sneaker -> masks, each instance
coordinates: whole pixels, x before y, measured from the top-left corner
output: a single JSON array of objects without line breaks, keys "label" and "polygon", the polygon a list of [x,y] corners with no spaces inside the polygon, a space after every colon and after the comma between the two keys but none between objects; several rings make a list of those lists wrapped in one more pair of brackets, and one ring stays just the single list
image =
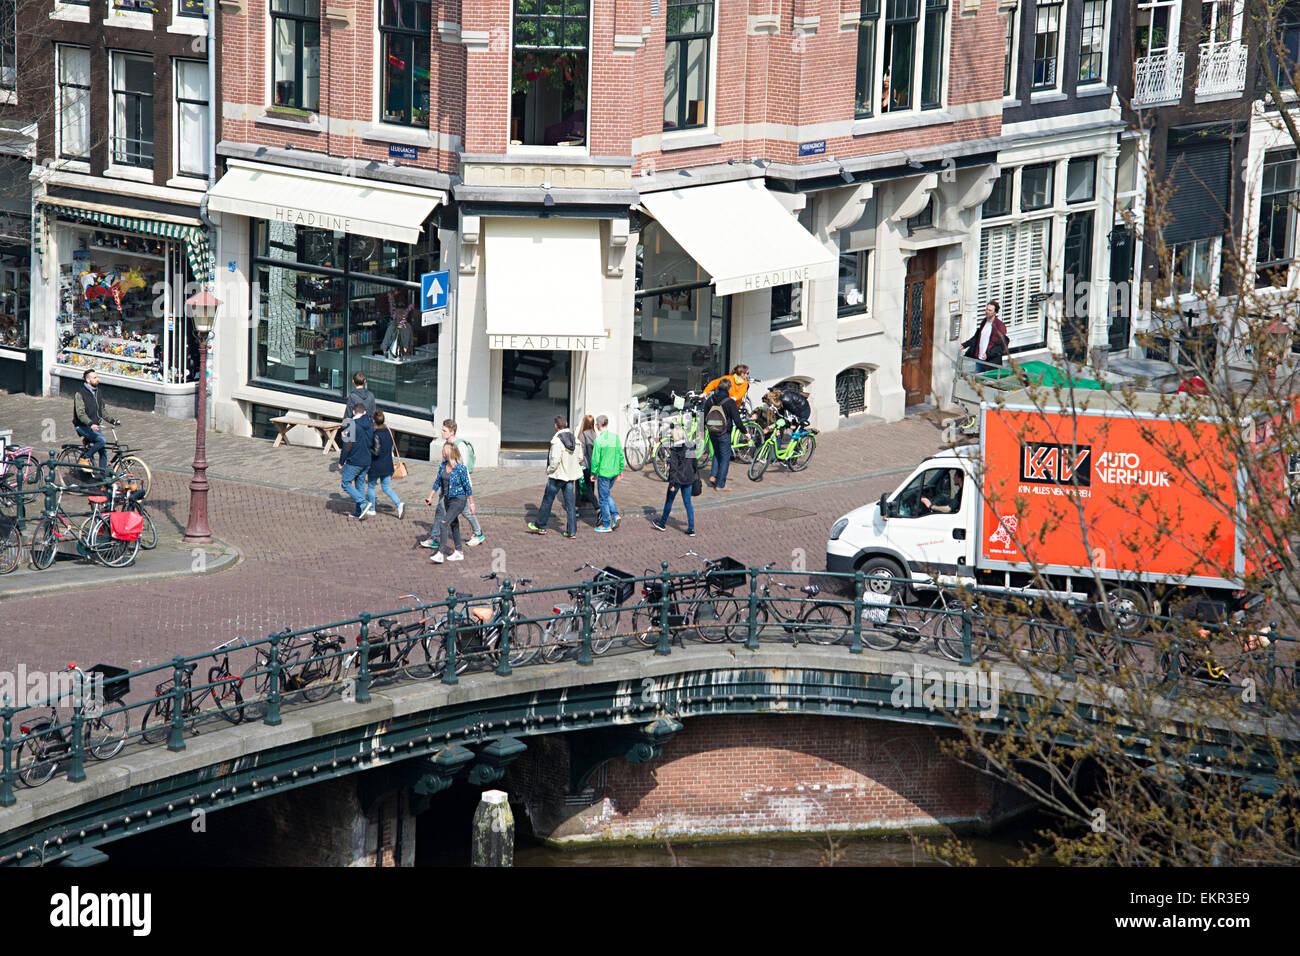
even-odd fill
[{"label": "sneaker", "polygon": [[562,537],[567,539],[576,538],[577,536],[576,532],[572,534],[566,531],[562,533]]},{"label": "sneaker", "polygon": [[687,529],[686,534],[689,537],[694,537],[696,532],[692,529]]},{"label": "sneaker", "polygon": [[599,525],[594,528],[595,533],[608,533],[612,532],[613,528],[609,526],[603,525]]},{"label": "sneaker", "polygon": [[621,521],[621,514],[614,514],[611,530],[617,529]]},{"label": "sneaker", "polygon": [[432,549],[437,547],[437,542],[432,539],[427,539],[419,542],[419,546],[428,549]]},{"label": "sneaker", "polygon": [[460,561],[464,560],[464,553],[460,551],[456,551],[447,557],[447,561]]},{"label": "sneaker", "polygon": [[377,516],[377,512],[374,505],[370,505],[367,510],[366,515],[369,516]]},{"label": "sneaker", "polygon": [[542,535],[547,534],[547,529],[539,527],[533,522],[528,522],[527,527],[528,531],[535,534]]},{"label": "sneaker", "polygon": [[467,547],[476,547],[482,544],[485,540],[485,535],[479,534],[471,537],[467,542]]},{"label": "sneaker", "polygon": [[367,509],[363,509],[354,515],[357,519],[363,521],[372,513]]},{"label": "sneaker", "polygon": [[652,521],[651,523],[653,528],[658,531],[663,532],[667,530],[665,525]]},{"label": "sneaker", "polygon": [[710,476],[708,482],[710,486],[717,487],[717,481],[716,477]]},{"label": "sneaker", "polygon": [[403,519],[404,511],[404,502],[400,502],[397,506],[396,515],[399,520]]},{"label": "sneaker", "polygon": [[431,557],[430,559],[432,563],[444,563],[445,559],[444,554],[440,551],[436,551]]}]

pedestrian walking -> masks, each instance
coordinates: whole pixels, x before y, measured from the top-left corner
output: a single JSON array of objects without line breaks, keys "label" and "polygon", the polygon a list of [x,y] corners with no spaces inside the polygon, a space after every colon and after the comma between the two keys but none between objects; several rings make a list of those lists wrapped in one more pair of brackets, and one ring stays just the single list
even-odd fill
[{"label": "pedestrian walking", "polygon": [[[442,497],[445,515],[437,547],[430,559],[434,563],[464,560],[459,519],[472,495],[468,473],[455,442],[444,442],[442,451],[443,459],[429,496],[425,501],[426,505],[431,505],[435,495]],[[444,556],[449,535],[455,548],[449,555]]]},{"label": "pedestrian walking", "polygon": [[595,419],[596,435],[591,455],[590,470],[596,483],[600,520],[595,529],[596,533],[609,533],[617,527],[621,516],[612,497],[612,487],[624,469],[625,463],[621,442],[617,433],[610,429],[607,415],[601,415]]},{"label": "pedestrian walking", "polygon": [[979,374],[995,366],[1001,367],[1008,342],[1008,336],[1005,324],[999,319],[1000,304],[995,300],[990,300],[986,305],[984,316],[973,336],[961,344],[963,354],[962,371],[971,374]]},{"label": "pedestrian walking", "polygon": [[370,513],[365,478],[372,461],[372,440],[374,436],[372,423],[367,415],[363,404],[359,403],[352,408],[353,417],[344,422],[342,429],[344,444],[340,454],[341,478],[342,489],[357,504],[353,517],[363,521]]},{"label": "pedestrian walking", "polygon": [[361,372],[356,372],[352,378],[354,389],[349,395],[347,400],[346,417],[352,417],[354,406],[363,405],[366,413],[373,421],[376,410],[376,402],[372,393],[365,386],[367,377]]},{"label": "pedestrian walking", "polygon": [[368,487],[367,491],[368,515],[376,516],[376,486],[381,487],[384,493],[395,506],[397,518],[402,519],[404,512],[404,504],[393,490],[391,484],[393,472],[394,437],[386,426],[384,412],[377,409],[372,416],[374,435],[372,442],[372,451],[378,452],[372,459],[368,472]]},{"label": "pedestrian walking", "polygon": [[[471,536],[466,543],[470,547],[475,547],[483,543],[485,537],[476,515],[476,507],[472,495],[468,499],[467,509],[464,514],[470,526]],[[435,548],[442,532],[442,525],[445,518],[445,509],[440,496],[429,538],[420,542],[420,546],[431,549]],[[454,419],[445,419],[441,427],[441,435],[444,443],[449,441],[455,444],[458,427]]]},{"label": "pedestrian walking", "polygon": [[680,491],[687,515],[687,536],[695,536],[692,497],[699,489],[700,480],[696,473],[694,448],[686,441],[684,431],[679,427],[675,427],[672,434],[673,443],[670,449],[668,465],[668,487],[663,512],[660,519],[651,525],[658,531],[666,531],[668,519],[676,496]]},{"label": "pedestrian walking", "polygon": [[596,436],[595,420],[591,414],[586,414],[582,419],[578,434],[579,439],[582,445],[583,463],[583,476],[581,488],[584,498],[590,501],[594,508],[599,509],[599,503],[591,469],[592,452]]},{"label": "pedestrian walking", "polygon": [[536,534],[546,534],[553,502],[557,494],[563,494],[566,511],[566,528],[562,535],[566,538],[575,538],[577,533],[577,516],[574,484],[581,478],[583,464],[581,447],[568,425],[567,417],[560,415],[554,418],[555,433],[552,438],[548,454],[547,485],[535,519],[527,525],[529,531]]},{"label": "pedestrian walking", "polygon": [[731,436],[734,430],[744,429],[736,399],[725,389],[718,389],[713,394],[713,403],[705,415],[705,426],[713,447],[713,457],[709,483],[718,490],[725,490],[726,483],[732,452]]}]

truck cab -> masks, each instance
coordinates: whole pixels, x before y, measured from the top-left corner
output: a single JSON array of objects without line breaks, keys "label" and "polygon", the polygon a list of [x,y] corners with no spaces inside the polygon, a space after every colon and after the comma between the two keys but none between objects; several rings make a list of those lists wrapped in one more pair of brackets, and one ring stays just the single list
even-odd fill
[{"label": "truck cab", "polygon": [[933,587],[935,578],[972,579],[975,573],[976,526],[981,492],[978,478],[979,446],[970,444],[923,460],[892,493],[842,516],[833,524],[827,546],[827,571],[837,572],[865,571],[870,591],[887,594],[897,586],[890,578],[907,579],[913,589]]}]

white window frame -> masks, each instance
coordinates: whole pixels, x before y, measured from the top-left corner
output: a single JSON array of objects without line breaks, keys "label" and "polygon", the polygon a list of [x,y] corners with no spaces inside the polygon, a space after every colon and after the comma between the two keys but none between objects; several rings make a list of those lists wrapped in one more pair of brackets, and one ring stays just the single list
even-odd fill
[{"label": "white window frame", "polygon": [[[275,24],[277,15],[273,8],[273,0],[267,0],[263,9],[264,27],[266,40],[263,46],[266,110],[283,109],[298,109],[294,107],[281,107],[275,103],[275,76],[274,72],[275,50]],[[317,104],[314,110],[304,110],[313,121],[323,112],[326,64],[325,53],[327,32],[330,28],[324,21],[326,0],[319,0],[317,24],[318,28],[318,53],[319,59],[317,79]],[[304,124],[309,130],[317,127]],[[305,57],[306,45],[301,48]]]},{"label": "white window frame", "polygon": [[1179,247],[1201,242],[1208,243],[1207,274],[1210,278],[1209,287],[1199,290],[1194,288],[1186,292],[1182,292],[1175,296],[1171,294],[1163,297],[1160,301],[1161,305],[1179,307],[1196,301],[1202,297],[1209,298],[1217,297],[1219,288],[1219,272],[1221,264],[1222,236],[1199,238],[1169,245],[1168,274],[1172,292],[1172,285]]},{"label": "white window frame", "polygon": [[[712,0],[712,26],[708,42],[708,86],[705,104],[706,112],[706,123],[700,126],[662,131],[664,137],[669,140],[680,135],[681,138],[712,133],[717,125],[715,112],[716,106],[716,87],[718,48],[718,21],[720,0]],[[667,38],[665,34],[665,48],[667,43]],[[663,0],[666,6],[667,0]]]},{"label": "white window frame", "polygon": [[1169,21],[1170,27],[1166,45],[1154,51],[1150,44],[1150,33],[1148,33],[1148,42],[1145,51],[1135,50],[1137,59],[1154,56],[1164,53],[1173,54],[1179,51],[1179,38],[1181,14],[1181,0],[1139,0],[1134,25],[1136,44],[1136,32],[1140,27],[1140,23],[1144,10],[1152,15],[1157,7],[1169,7]]},{"label": "white window frame", "polygon": [[1003,95],[1004,100],[1016,100],[1017,86],[1019,76],[1018,65],[1020,58],[1020,42],[1022,32],[1020,19],[1024,11],[1024,4],[1018,0],[1017,4],[1007,11],[1011,34],[1010,39],[1009,69],[1004,59],[1004,69],[1005,91]]},{"label": "white window frame", "polygon": [[860,290],[863,297],[860,310],[854,305],[855,312],[839,312],[839,280],[837,274],[836,300],[837,308],[837,319],[846,321],[857,320],[871,315],[872,294],[874,290],[873,267],[876,256],[874,247],[865,247],[860,249],[842,250],[838,253],[837,258],[850,255],[857,256],[865,256],[865,260],[861,263],[860,270],[862,286]]},{"label": "white window frame", "polygon": [[1069,0],[1053,0],[1053,2],[1035,3],[1034,10],[1034,27],[1031,54],[1036,53],[1038,35],[1039,11],[1051,6],[1057,7],[1057,17],[1054,58],[1055,72],[1052,85],[1035,86],[1032,71],[1037,58],[1031,55],[1031,74],[1030,89],[1031,95],[1049,93],[1059,91],[1062,85],[1063,47],[1063,40],[1069,12]]},{"label": "white window frame", "polygon": [[[55,154],[60,163],[83,165],[88,171],[91,152],[90,100],[92,79],[90,75],[90,48],[75,44],[57,44],[55,48],[55,99],[57,116]],[[78,156],[65,156],[64,145],[64,117],[62,91],[63,87],[62,80],[63,50],[84,52],[86,60],[85,117],[85,132],[86,154]]]},{"label": "white window frame", "polygon": [[[124,64],[126,57],[154,61],[152,54],[146,51],[122,50],[109,49],[108,54],[108,95],[107,114],[108,136],[108,173],[126,178],[141,181],[152,182],[159,159],[156,148],[158,131],[155,119],[149,166],[119,163],[114,162],[118,132],[116,124],[116,103],[115,98],[118,63]],[[152,88],[148,95],[151,106],[155,99]]]},{"label": "white window frame", "polygon": [[1202,11],[1205,11],[1205,3],[1213,2],[1215,11],[1215,26],[1219,21],[1219,16],[1226,6],[1232,19],[1229,29],[1229,35],[1226,40],[1219,41],[1214,39],[1216,31],[1212,30],[1206,42],[1210,47],[1240,43],[1242,36],[1244,9],[1242,0],[1203,0]]},{"label": "white window frame", "polygon": [[[196,36],[206,36],[208,32],[208,20],[206,14],[201,17],[181,13],[181,0],[172,0],[171,9],[171,21],[167,28],[168,33]],[[206,0],[207,3],[213,3],[217,0]]]},{"label": "white window frame", "polygon": [[[941,66],[940,88],[937,103],[923,108],[921,104],[924,62],[927,45],[926,24],[929,13],[926,0],[917,0],[919,12],[916,22],[916,39],[913,45],[913,62],[911,82],[911,106],[904,108],[883,109],[880,105],[883,87],[889,0],[880,0],[876,22],[872,96],[873,110],[869,115],[863,115],[858,122],[870,122],[884,117],[921,115],[942,110],[947,107],[951,66],[951,42],[953,29],[954,11],[960,0],[948,0],[944,9],[943,49],[940,54]],[[895,86],[891,83],[891,92]]]},{"label": "white window frame", "polygon": [[[511,143],[509,126],[512,115],[512,98],[514,42],[514,0],[508,0],[509,18],[509,43],[507,49],[508,62],[507,81],[505,85],[504,101],[506,124],[507,155],[527,155],[538,154],[550,157],[561,156],[591,156],[593,110],[592,105],[592,85],[596,52],[594,46],[595,31],[594,12],[595,0],[589,0],[588,6],[587,67],[587,94],[584,144],[580,146],[515,145]],[[691,134],[700,134],[703,130],[690,130]],[[662,116],[662,102],[658,113]]]},{"label": "white window frame", "polygon": [[[208,65],[206,61],[177,57],[172,59],[172,169],[175,177],[181,179],[206,182],[210,174],[210,144],[205,145],[203,159],[204,171],[199,173],[183,171],[181,161],[181,146],[183,139],[181,133],[181,105],[180,101],[181,87],[181,64],[186,63],[197,64],[203,67],[206,75]],[[210,136],[211,124],[212,95],[209,89],[203,120],[206,129],[205,139]]]},{"label": "white window frame", "polygon": [[380,139],[391,138],[393,142],[421,146],[431,146],[430,125],[433,121],[433,103],[435,96],[435,82],[432,75],[435,50],[438,40],[434,34],[437,27],[436,12],[430,0],[430,35],[429,39],[430,99],[429,116],[424,126],[403,124],[385,120],[383,98],[384,78],[383,43],[384,33],[380,27],[382,12],[382,0],[369,0],[374,5],[375,15],[372,32],[373,54],[371,127],[364,135]]},{"label": "white window frame", "polygon": [[[1101,27],[1101,61],[1098,78],[1085,80],[1080,77],[1077,81],[1077,88],[1089,89],[1093,87],[1107,87],[1108,70],[1110,65],[1109,56],[1110,32],[1113,7],[1123,0],[1100,0],[1103,5],[1103,15]],[[1083,28],[1083,15],[1086,10],[1086,2],[1081,5],[1080,21],[1081,37]],[[1082,38],[1080,44],[1080,67],[1082,63]]]}]

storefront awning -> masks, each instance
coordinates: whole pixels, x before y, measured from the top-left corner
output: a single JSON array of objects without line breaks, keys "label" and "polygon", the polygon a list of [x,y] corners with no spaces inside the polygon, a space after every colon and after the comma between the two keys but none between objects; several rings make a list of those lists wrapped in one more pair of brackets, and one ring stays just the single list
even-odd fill
[{"label": "storefront awning", "polygon": [[482,267],[486,270],[487,331],[490,349],[593,351],[603,349],[606,338],[601,285],[603,273],[599,221],[584,219],[495,218],[482,219],[485,245]]},{"label": "storefront awning", "polygon": [[[214,265],[207,230],[198,219],[152,213],[145,215],[128,208],[55,197],[47,197],[40,200],[41,212],[77,219],[106,227],[182,241],[186,244],[187,258],[196,281],[205,283],[213,280]],[[36,250],[40,255],[46,227],[38,213],[37,235],[35,239]]]},{"label": "storefront awning", "polygon": [[837,275],[837,258],[817,241],[758,180],[742,181],[643,194],[640,203],[710,276],[720,296]]},{"label": "storefront awning", "polygon": [[418,243],[424,222],[435,207],[446,198],[442,192],[397,184],[233,160],[229,160],[228,171],[209,192],[209,208],[216,211],[308,227],[369,236],[409,244]]}]

